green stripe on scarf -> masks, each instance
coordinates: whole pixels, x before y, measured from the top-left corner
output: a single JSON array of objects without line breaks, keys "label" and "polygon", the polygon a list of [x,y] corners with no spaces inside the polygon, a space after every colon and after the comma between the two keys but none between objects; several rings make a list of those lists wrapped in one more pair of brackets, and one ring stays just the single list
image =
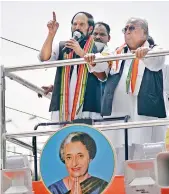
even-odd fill
[{"label": "green stripe on scarf", "polygon": [[[77,114],[78,114],[84,102],[85,91],[86,89],[88,74],[88,70],[87,65],[85,65],[84,72],[84,76],[82,84],[82,90],[81,94],[80,99],[79,107],[76,113]],[[90,42],[90,46],[89,47],[90,49],[88,53],[91,53],[94,45],[94,40]]]},{"label": "green stripe on scarf", "polygon": [[126,82],[126,89],[127,95],[129,93],[130,81],[131,81],[132,69],[134,61],[134,58],[131,63],[127,77]]},{"label": "green stripe on scarf", "polygon": [[[88,69],[86,64],[82,64],[78,66],[81,67],[79,66],[83,65],[83,74],[81,78],[79,77],[77,77],[77,79],[81,79],[80,85],[79,98],[78,96],[79,100],[77,106],[75,107],[76,109],[76,115],[78,114],[81,109],[82,105],[83,106],[85,94],[87,82],[88,76]],[[59,116],[60,121],[65,121],[65,105],[65,101],[64,99],[66,90],[65,87],[65,80],[63,79],[68,79],[70,78],[65,78],[66,68],[68,67],[62,67],[61,83],[60,100],[60,111]],[[84,47],[85,52],[87,53],[91,53],[93,49],[94,45],[94,41],[92,37],[89,37],[89,38],[86,43]],[[68,55],[64,54],[63,57],[63,59],[68,59]],[[68,83],[70,83],[70,80],[68,80]],[[69,102],[68,104],[68,110],[69,108]],[[67,113],[70,114],[72,113]],[[73,107],[72,108],[73,110]]]},{"label": "green stripe on scarf", "polygon": [[[62,106],[63,104],[63,99],[64,95],[63,97],[64,93],[63,95],[64,87],[64,79],[65,67],[62,67],[61,83],[60,94],[60,106],[59,115],[60,119],[62,118],[63,112],[64,111]],[[63,120],[61,120],[59,120],[61,121]]]}]

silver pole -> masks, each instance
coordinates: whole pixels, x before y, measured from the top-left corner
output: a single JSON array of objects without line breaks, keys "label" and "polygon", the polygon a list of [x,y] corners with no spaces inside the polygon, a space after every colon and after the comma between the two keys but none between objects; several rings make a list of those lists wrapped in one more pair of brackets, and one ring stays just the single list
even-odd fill
[{"label": "silver pole", "polygon": [[[158,126],[162,126],[169,125],[169,119],[158,119],[160,120],[144,121],[133,122],[123,123],[117,123],[106,125],[93,125],[93,127],[100,129],[102,131],[120,130],[121,129],[140,128],[147,127]],[[38,131],[23,132],[17,133],[8,133],[4,134],[4,138],[12,138],[25,137],[42,136],[51,135],[55,133],[57,131],[55,130],[40,130]]]},{"label": "silver pole", "polygon": [[[40,69],[49,68],[58,67],[74,65],[84,64],[86,63],[83,58],[78,59],[64,60],[45,62],[36,64],[32,64],[20,66],[7,67],[5,68],[5,72],[23,71],[26,70]],[[135,54],[132,54],[128,53],[130,54],[125,54],[113,55],[105,56],[97,58],[94,62],[96,63],[101,62],[119,60],[133,59],[135,58]],[[145,57],[145,58],[161,56],[169,55],[169,50],[164,50],[160,51],[149,51],[149,52]]]},{"label": "silver pole", "polygon": [[[33,146],[29,144],[14,138],[8,138],[7,141],[8,141],[15,144],[25,148],[26,149],[33,151],[31,150],[33,150]],[[37,149],[37,151],[40,155],[41,154],[41,150],[39,149]]]},{"label": "silver pole", "polygon": [[1,114],[1,130],[0,128],[1,132],[0,134],[1,136],[1,143],[0,141],[1,147],[1,163],[2,169],[4,169],[6,164],[6,140],[2,139],[3,134],[7,133],[6,132],[6,126],[5,111],[5,75],[4,66],[1,66],[0,69],[1,69],[0,71],[1,87],[1,106],[0,104],[1,112],[0,110]]},{"label": "silver pole", "polygon": [[0,102],[0,193],[3,193],[3,181],[2,183],[3,178],[2,171],[3,167],[2,163],[3,159],[3,153],[2,155],[3,149],[3,147],[2,142],[6,140],[3,140],[2,136],[3,134],[3,118],[2,105],[3,107],[2,98],[3,92],[2,83],[3,67],[0,67],[0,95],[1,93]]},{"label": "silver pole", "polygon": [[49,99],[51,99],[51,95],[50,93],[47,95],[45,95],[43,90],[40,88],[31,83],[26,80],[25,80],[22,78],[12,73],[6,73],[6,76],[11,79],[30,89],[35,92],[40,94],[45,97]]}]

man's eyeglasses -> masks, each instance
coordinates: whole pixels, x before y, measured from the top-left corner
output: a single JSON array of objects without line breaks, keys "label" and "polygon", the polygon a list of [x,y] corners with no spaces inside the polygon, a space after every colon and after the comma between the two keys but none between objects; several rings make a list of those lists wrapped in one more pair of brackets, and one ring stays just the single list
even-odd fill
[{"label": "man's eyeglasses", "polygon": [[127,31],[128,29],[130,32],[135,30],[136,28],[137,27],[130,25],[132,26],[126,26],[126,27],[122,29],[122,32],[125,34]]}]

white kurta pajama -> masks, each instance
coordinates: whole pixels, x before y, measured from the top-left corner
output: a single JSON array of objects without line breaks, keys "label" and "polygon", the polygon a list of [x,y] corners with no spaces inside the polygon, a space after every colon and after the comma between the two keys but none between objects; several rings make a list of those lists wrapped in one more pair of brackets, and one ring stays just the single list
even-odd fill
[{"label": "white kurta pajama", "polygon": [[[69,112],[70,114],[72,111],[73,103],[75,91],[77,79],[77,65],[75,65],[73,70],[70,82],[69,91]],[[75,119],[83,119],[87,118],[96,119],[100,119],[102,118],[100,114],[101,113],[90,112],[85,111],[87,112],[82,111],[84,112],[80,112],[80,114],[76,115]],[[58,60],[59,54],[59,44],[55,44],[53,47],[52,55],[48,61],[54,61]],[[59,111],[52,111],[51,114],[51,118],[52,122],[59,122]],[[71,119],[71,115],[69,114],[69,116],[68,120],[70,121]],[[40,61],[40,56],[38,56],[38,57]],[[56,126],[53,127],[56,128]]]},{"label": "white kurta pajama", "polygon": [[[69,113],[71,113],[72,111],[74,97],[76,85],[77,79],[77,65],[75,65],[73,70],[70,83],[69,92],[70,92],[69,99]],[[85,111],[87,112],[81,112],[81,114],[76,115],[75,119],[83,119],[87,118],[96,119],[100,119],[102,118],[100,114],[98,113],[93,112],[89,112]],[[59,122],[59,111],[53,111],[51,114],[51,120],[54,122]],[[71,115],[69,114],[69,122],[71,119]]]},{"label": "white kurta pajama", "polygon": [[[130,115],[130,121],[137,121],[154,120],[159,118],[138,115],[137,106],[137,97],[140,87],[144,72],[145,67],[152,71],[157,71],[161,70],[164,66],[165,57],[161,56],[160,57],[148,58],[141,59],[139,62],[138,69],[138,74],[134,93],[132,94],[131,90],[131,86],[130,89],[129,94],[127,94],[126,89],[126,81],[130,66],[132,60],[126,60],[124,66],[123,72],[115,91],[112,106],[112,112],[111,116],[114,117],[122,117],[120,116]],[[146,127],[142,128],[130,129],[128,130],[129,138],[129,145],[136,144],[140,144],[153,142],[164,141],[164,139],[166,127],[161,126],[159,127]],[[124,145],[124,130],[112,131],[107,132],[107,134],[110,140],[115,147],[119,147],[123,145]],[[108,68],[108,64],[105,62],[103,63],[97,63],[95,67],[92,68],[92,71],[101,72],[105,71],[107,74],[108,70],[106,67]],[[121,63],[123,61],[119,61],[119,66],[117,71],[115,72],[112,67],[111,71],[110,69],[110,74],[114,74],[119,72]],[[160,48],[156,46],[152,49],[155,50],[159,50]],[[150,47],[149,46],[148,41],[147,43],[146,41],[144,46]],[[130,51],[128,48],[128,53],[130,53]],[[166,103],[166,98],[165,101]]]}]

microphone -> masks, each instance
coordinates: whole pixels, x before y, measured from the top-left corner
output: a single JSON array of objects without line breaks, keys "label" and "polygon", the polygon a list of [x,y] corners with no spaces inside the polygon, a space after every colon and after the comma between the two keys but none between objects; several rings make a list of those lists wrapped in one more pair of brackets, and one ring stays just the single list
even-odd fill
[{"label": "microphone", "polygon": [[[79,41],[82,36],[82,34],[78,31],[74,31],[73,33],[73,37],[72,38],[77,41]],[[65,47],[62,49],[62,51],[67,53],[68,55],[72,50],[72,49]]]}]

